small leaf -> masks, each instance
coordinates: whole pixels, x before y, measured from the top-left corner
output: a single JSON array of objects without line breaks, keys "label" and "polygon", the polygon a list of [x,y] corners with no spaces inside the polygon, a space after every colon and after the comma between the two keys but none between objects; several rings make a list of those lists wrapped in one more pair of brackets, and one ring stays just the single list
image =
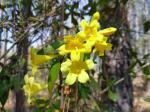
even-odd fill
[{"label": "small leaf", "polygon": [[49,106],[47,105],[51,102],[49,100],[43,99],[37,99],[36,98],[35,103],[38,107],[39,108],[43,108],[47,106]]},{"label": "small leaf", "polygon": [[10,88],[9,81],[6,79],[5,79],[1,81],[0,84],[0,103],[2,104],[2,108],[4,106],[8,98],[8,96]]},{"label": "small leaf", "polygon": [[52,89],[53,91],[54,84],[58,77],[60,69],[60,62],[57,60],[56,62],[55,60],[51,66],[49,73],[48,80],[48,89],[51,96]]},{"label": "small leaf", "polygon": [[145,54],[147,55],[144,55],[143,59],[148,59],[150,56],[150,54]]},{"label": "small leaf", "polygon": [[142,99],[145,101],[150,103],[150,96],[146,96]]},{"label": "small leaf", "polygon": [[55,49],[56,49],[60,47],[60,46],[64,44],[64,41],[58,40],[54,42],[50,45]]},{"label": "small leaf", "polygon": [[117,101],[117,97],[116,93],[112,92],[112,90],[108,90],[108,96],[112,101],[116,102]]},{"label": "small leaf", "polygon": [[78,88],[79,92],[78,90],[79,94],[80,97],[81,95],[81,99],[82,97],[85,102],[88,97],[89,97],[90,91],[90,90],[89,86],[86,86],[82,84],[78,83]]},{"label": "small leaf", "polygon": [[86,53],[85,55],[84,53],[84,61],[90,59],[90,53]]},{"label": "small leaf", "polygon": [[37,54],[42,55],[48,55],[53,53],[54,52],[54,48],[50,45],[48,45],[48,46],[43,48],[37,52]]},{"label": "small leaf", "polygon": [[150,28],[150,21],[148,21],[144,23],[144,31],[147,32]]},{"label": "small leaf", "polygon": [[142,66],[142,71],[144,75],[150,75],[150,70],[148,65],[143,67]]}]

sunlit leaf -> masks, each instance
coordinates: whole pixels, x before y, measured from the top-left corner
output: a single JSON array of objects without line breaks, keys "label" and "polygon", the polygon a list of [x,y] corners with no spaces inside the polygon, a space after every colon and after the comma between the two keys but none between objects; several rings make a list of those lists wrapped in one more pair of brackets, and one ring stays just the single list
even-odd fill
[{"label": "sunlit leaf", "polygon": [[146,96],[142,99],[145,99],[143,100],[150,103],[150,96]]},{"label": "sunlit leaf", "polygon": [[108,90],[108,96],[112,101],[116,102],[117,101],[117,97],[116,93],[112,92],[112,90]]},{"label": "sunlit leaf", "polygon": [[59,75],[60,67],[60,62],[58,61],[54,61],[52,65],[51,66],[49,73],[48,80],[48,88],[50,95],[52,91],[53,90],[54,84],[57,79]]},{"label": "sunlit leaf", "polygon": [[58,40],[54,42],[50,45],[55,49],[56,49],[60,47],[60,46],[64,44],[64,41]]}]

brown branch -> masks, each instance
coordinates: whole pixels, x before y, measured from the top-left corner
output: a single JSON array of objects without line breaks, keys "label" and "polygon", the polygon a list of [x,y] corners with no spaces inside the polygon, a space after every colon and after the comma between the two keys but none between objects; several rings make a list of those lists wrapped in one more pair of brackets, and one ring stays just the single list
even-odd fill
[{"label": "brown branch", "polygon": [[[61,108],[63,112],[65,111],[65,106],[64,103],[65,105],[64,100],[64,91],[62,85],[63,81],[63,77],[61,72],[59,76],[60,85],[61,89],[60,87],[61,93]],[[60,31],[61,34],[62,39],[63,37],[63,31],[64,17],[64,0],[61,0],[61,5],[62,5],[61,9],[62,7],[61,18],[61,33]]]},{"label": "brown branch", "polygon": [[[24,33],[19,36],[19,40],[18,38],[15,43],[0,57],[0,60],[4,58],[11,50],[14,46],[24,39],[26,34],[27,34],[30,28],[28,29],[27,29]],[[39,24],[34,30],[32,33],[42,25],[43,24],[36,23],[38,24],[34,24],[36,25]],[[33,25],[32,26],[33,28]],[[31,34],[31,33],[30,32],[30,34]]]}]

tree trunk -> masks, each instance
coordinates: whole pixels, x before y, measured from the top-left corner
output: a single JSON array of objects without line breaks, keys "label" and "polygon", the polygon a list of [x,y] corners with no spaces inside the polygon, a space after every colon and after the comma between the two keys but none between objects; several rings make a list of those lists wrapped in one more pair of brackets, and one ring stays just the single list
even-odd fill
[{"label": "tree trunk", "polygon": [[[28,34],[25,34],[21,40],[17,45],[17,53],[19,57],[19,59],[24,59],[25,61],[22,66],[19,62],[19,81],[21,82],[21,86],[23,81],[24,76],[27,72],[27,68],[28,62],[27,64],[28,60],[27,62],[28,58],[28,48],[29,44],[28,39]],[[24,0],[22,1],[23,9],[22,7],[21,12],[22,16],[23,14],[24,24],[21,30],[21,31],[23,34],[25,30],[28,30],[26,29],[28,25],[28,18],[32,15],[31,12],[31,8],[32,0],[28,0],[24,1]],[[25,99],[24,92],[20,87],[20,89],[16,91],[16,105],[15,112],[26,112],[25,105]]]},{"label": "tree trunk", "polygon": [[[123,80],[118,84],[113,86],[113,92],[115,92],[117,96],[117,101],[115,102],[111,101],[108,97],[108,93],[103,95],[102,97],[102,101],[104,105],[108,110],[109,108],[109,112],[132,112],[133,104],[133,92],[132,81],[129,73],[127,72],[130,65],[130,56],[129,49],[131,49],[130,42],[129,37],[130,39],[130,37],[129,33],[125,32],[121,32],[121,37],[115,37],[111,40],[113,44],[113,49],[112,54],[109,54],[103,61],[102,67],[104,76],[103,76],[105,80],[110,81],[114,79],[115,77],[115,80]],[[124,7],[119,6],[119,10],[117,13],[117,17],[113,19],[119,21],[119,18],[126,20],[124,24],[122,24],[122,28],[128,29],[128,24],[126,16],[126,12]],[[107,87],[106,82],[102,84],[102,89]]]}]

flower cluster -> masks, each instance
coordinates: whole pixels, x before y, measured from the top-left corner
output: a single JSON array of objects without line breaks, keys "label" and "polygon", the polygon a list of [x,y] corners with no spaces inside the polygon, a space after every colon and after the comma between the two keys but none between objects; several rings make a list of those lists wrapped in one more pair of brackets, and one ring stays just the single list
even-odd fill
[{"label": "flower cluster", "polygon": [[[30,104],[31,103],[34,96],[39,92],[46,88],[47,88],[47,84],[39,82],[35,79],[35,74],[36,74],[38,70],[38,66],[44,63],[45,62],[50,60],[56,57],[54,54],[46,55],[41,55],[37,54],[37,51],[39,50],[32,48],[30,50],[30,61],[32,68],[32,73],[31,75],[27,74],[26,74],[24,78],[25,84],[23,87],[24,91],[25,91],[25,95],[28,96],[27,102]],[[36,76],[37,78],[37,75]]]},{"label": "flower cluster", "polygon": [[43,83],[43,84],[40,83],[36,81],[35,80],[34,76],[30,76],[27,74],[24,79],[25,81],[25,86],[24,84],[23,88],[25,91],[25,93],[28,97],[27,102],[30,104],[32,101],[32,97],[38,93],[40,91],[48,87],[47,86],[47,85]]},{"label": "flower cluster", "polygon": [[64,62],[61,63],[61,68],[60,68],[62,73],[67,74],[66,79],[65,81],[67,85],[71,85],[78,81],[81,83],[85,83],[89,80],[89,76],[86,70],[90,70],[94,68],[94,64],[93,60],[89,59],[85,59],[85,54],[98,53],[99,56],[103,56],[105,51],[111,50],[112,46],[113,45],[107,42],[108,38],[107,36],[108,36],[114,33],[117,29],[112,27],[104,29],[105,30],[98,30],[100,29],[99,18],[100,20],[100,15],[97,11],[92,17],[89,23],[85,20],[80,21],[81,31],[74,35],[69,35],[64,37],[64,44],[59,47],[60,48],[55,49],[59,51],[57,55],[53,53],[52,52],[46,55],[40,55],[36,52],[39,50],[31,48],[30,51],[30,60],[32,68],[32,72],[31,75],[26,75],[24,79],[25,80],[25,84],[23,87],[24,90],[26,95],[28,96],[28,100],[26,100],[30,103],[33,97],[40,91],[46,88],[47,88],[47,84],[42,83],[35,80],[35,77],[38,70],[38,66],[50,60],[59,56],[63,56],[67,57]]},{"label": "flower cluster", "polygon": [[60,54],[63,55],[69,54],[70,55],[70,59],[66,59],[66,61],[61,64],[61,71],[68,74],[66,78],[66,82],[69,86],[70,85],[74,84],[76,80],[77,80],[82,83],[86,83],[89,79],[89,77],[86,71],[92,69],[94,66],[94,64],[92,60],[84,60],[84,54],[87,53],[97,52],[100,55],[98,56],[103,56],[105,51],[111,50],[113,44],[107,43],[108,37],[106,36],[110,35],[116,31],[116,28],[111,27],[103,30],[97,31],[100,29],[100,25],[98,21],[100,17],[100,13],[96,12],[91,19],[90,23],[89,24],[86,20],[82,20],[80,24],[82,30],[80,31],[75,35],[74,36],[70,35],[64,37],[64,42],[66,43],[58,48]]}]

